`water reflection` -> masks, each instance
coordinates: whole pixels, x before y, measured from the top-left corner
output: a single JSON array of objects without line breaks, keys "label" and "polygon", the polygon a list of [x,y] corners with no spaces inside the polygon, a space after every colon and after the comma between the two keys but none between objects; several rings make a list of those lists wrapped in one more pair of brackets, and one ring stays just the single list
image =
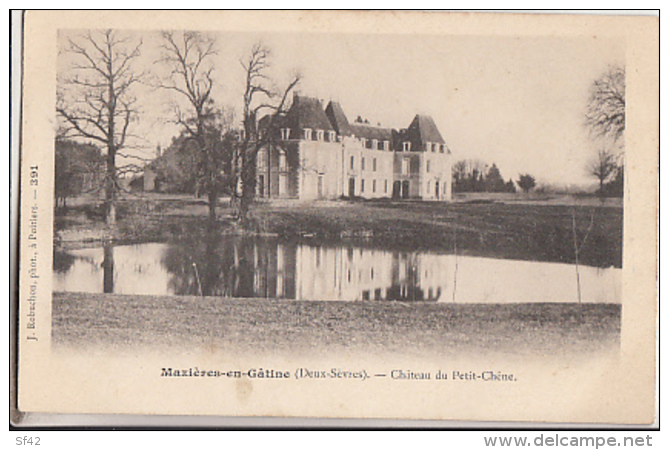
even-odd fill
[{"label": "water reflection", "polygon": [[267,240],[250,237],[233,237],[222,239],[218,236],[211,236],[202,241],[183,241],[162,245],[160,257],[155,256],[170,275],[167,288],[168,292],[177,295],[203,295],[207,296],[295,298],[295,288],[296,246],[278,244]]},{"label": "water reflection", "polygon": [[102,264],[103,272],[103,293],[114,293],[114,247],[110,244],[106,244],[103,248],[103,260]]},{"label": "water reflection", "polygon": [[[250,298],[254,297],[309,300],[415,301],[473,303],[558,302],[578,302],[575,266],[566,264],[505,260],[416,252],[391,251],[347,246],[320,246],[281,242],[275,239],[244,236],[224,236],[211,233],[204,239],[190,239],[169,243],[158,243],[85,249],[55,254],[53,286],[56,291],[167,295],[220,296]],[[583,302],[620,303],[621,270],[580,266],[580,276]]]}]

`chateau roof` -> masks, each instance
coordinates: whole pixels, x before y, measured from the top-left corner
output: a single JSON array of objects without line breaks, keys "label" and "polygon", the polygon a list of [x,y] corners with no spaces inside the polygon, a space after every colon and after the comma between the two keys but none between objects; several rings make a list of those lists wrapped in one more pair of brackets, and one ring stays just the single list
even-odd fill
[{"label": "chateau roof", "polygon": [[356,137],[363,138],[370,140],[375,139],[379,141],[393,141],[393,136],[392,129],[374,126],[368,124],[354,123],[349,125],[352,132]]},{"label": "chateau roof", "polygon": [[325,111],[325,112],[331,123],[334,129],[339,135],[348,136],[352,134],[350,126],[347,118],[340,104],[337,102],[330,101]]},{"label": "chateau roof", "polygon": [[284,124],[289,127],[295,129],[305,129],[334,131],[329,119],[326,115],[320,100],[316,98],[301,96],[295,94],[292,105],[290,109],[286,114]]},{"label": "chateau roof", "polygon": [[387,141],[391,142],[394,148],[396,141],[407,139],[417,144],[414,151],[419,151],[423,144],[427,142],[446,144],[431,116],[418,114],[414,118],[408,128],[399,131],[392,129],[358,122],[350,123],[340,104],[334,101],[330,101],[325,109],[320,99],[294,94],[292,106],[286,114],[277,118],[276,127],[294,129],[298,134],[304,129],[334,131],[341,136],[353,136],[370,140]]},{"label": "chateau roof", "polygon": [[430,142],[445,144],[445,143],[432,117],[425,115],[416,115],[407,130],[414,140],[417,138],[421,143]]}]

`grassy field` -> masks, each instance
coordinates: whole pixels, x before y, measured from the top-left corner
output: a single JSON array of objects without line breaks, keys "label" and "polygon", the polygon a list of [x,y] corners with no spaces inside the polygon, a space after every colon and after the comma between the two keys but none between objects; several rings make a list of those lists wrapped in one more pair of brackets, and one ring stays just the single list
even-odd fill
[{"label": "grassy field", "polygon": [[457,355],[461,354],[557,355],[588,354],[619,346],[621,305],[595,304],[522,304],[488,305],[428,304],[406,306],[396,302],[311,302],[203,297],[128,296],[105,294],[54,293],[53,302],[53,340],[55,345],[67,348],[113,347],[134,349],[151,348],[187,349],[216,348],[231,352],[311,354],[331,351],[363,352],[418,356]]},{"label": "grassy field", "polygon": [[[260,233],[275,234],[284,239],[318,243],[350,242],[357,245],[378,247],[390,250],[427,250],[459,253],[487,257],[571,263],[575,261],[574,242],[574,224],[580,252],[580,262],[588,265],[605,267],[622,265],[622,234],[623,212],[620,202],[612,201],[602,204],[591,198],[586,199],[538,197],[479,198],[464,199],[451,203],[411,201],[395,202],[387,200],[367,201],[324,201],[308,202],[286,201],[258,202],[252,209],[249,226],[241,230],[224,202],[219,210],[217,226],[221,233]],[[205,201],[186,196],[150,196],[126,200],[119,205],[119,226],[114,237],[121,242],[168,241],[185,233],[190,235],[205,231],[207,210]],[[81,245],[87,241],[95,241],[105,234],[102,215],[92,202],[80,202],[56,214],[57,245],[65,247]]]}]

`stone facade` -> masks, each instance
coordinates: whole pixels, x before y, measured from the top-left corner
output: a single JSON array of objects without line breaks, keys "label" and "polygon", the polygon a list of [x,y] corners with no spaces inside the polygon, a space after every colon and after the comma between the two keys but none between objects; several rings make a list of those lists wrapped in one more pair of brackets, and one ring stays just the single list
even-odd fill
[{"label": "stone facade", "polygon": [[257,196],[267,198],[332,199],[343,197],[423,199],[447,201],[451,199],[451,154],[431,117],[418,114],[407,129],[397,130],[361,123],[349,123],[340,105],[332,101],[324,109],[321,100],[296,95],[289,111],[279,118],[274,144],[261,150],[258,155],[257,180]]}]

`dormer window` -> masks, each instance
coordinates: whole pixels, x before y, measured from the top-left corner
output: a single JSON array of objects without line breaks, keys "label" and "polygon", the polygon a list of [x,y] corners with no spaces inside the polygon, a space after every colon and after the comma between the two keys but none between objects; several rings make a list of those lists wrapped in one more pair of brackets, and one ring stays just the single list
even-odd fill
[{"label": "dormer window", "polygon": [[441,144],[440,146],[439,144],[439,149],[440,153],[444,153],[445,149],[445,144]]},{"label": "dormer window", "polygon": [[281,139],[284,140],[289,140],[290,138],[290,128],[282,128],[281,131]]},{"label": "dormer window", "polygon": [[407,141],[404,141],[403,144],[403,151],[406,152],[410,151],[411,149],[411,142]]},{"label": "dormer window", "polygon": [[324,139],[324,131],[322,130],[317,130],[317,140],[319,141],[323,141]]},{"label": "dormer window", "polygon": [[328,141],[331,142],[336,142],[336,133],[333,131],[329,131],[328,134]]},{"label": "dormer window", "polygon": [[304,140],[311,140],[312,138],[312,130],[307,128],[303,129],[303,136]]},{"label": "dormer window", "polygon": [[364,149],[366,146],[366,139],[364,138],[360,138],[361,145]]},{"label": "dormer window", "polygon": [[374,149],[378,149],[379,148],[378,145],[378,141],[377,139],[373,139],[372,142],[372,147],[370,148]]},{"label": "dormer window", "polygon": [[386,140],[382,142],[382,150],[389,150],[390,144],[390,142]]}]

